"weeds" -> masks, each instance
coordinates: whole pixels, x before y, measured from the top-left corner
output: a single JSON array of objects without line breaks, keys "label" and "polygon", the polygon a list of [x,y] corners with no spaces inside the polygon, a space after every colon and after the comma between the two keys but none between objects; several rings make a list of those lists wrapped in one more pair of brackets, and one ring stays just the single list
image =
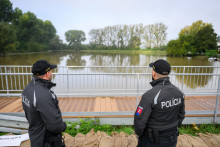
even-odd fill
[{"label": "weeds", "polygon": [[203,134],[207,133],[218,134],[220,133],[220,125],[214,124],[202,124],[197,126],[198,128],[198,130],[193,128],[192,125],[183,125],[180,129],[180,134],[189,134],[195,136],[196,136],[197,133],[205,133]]},{"label": "weeds", "polygon": [[[133,126],[119,125],[121,126],[114,126],[105,124],[101,125],[99,119],[95,120],[92,120],[88,118],[86,119],[82,119],[78,122],[73,122],[75,123],[70,122],[66,122],[67,124],[67,128],[65,131],[65,133],[67,133],[74,137],[75,137],[77,133],[87,134],[91,129],[94,129],[95,132],[100,131],[106,132],[109,136],[113,132],[119,132],[117,133],[123,132],[130,135],[131,134],[135,134]],[[203,125],[198,125],[195,127],[199,128],[197,129],[196,130],[194,125],[183,125],[179,128],[180,134],[187,134],[191,135],[196,136],[197,133],[204,133],[220,134],[220,125],[214,124],[201,124]],[[0,136],[7,134],[7,133],[0,132]]]},{"label": "weeds", "polygon": [[7,134],[8,133],[2,132],[0,132],[0,136]]}]

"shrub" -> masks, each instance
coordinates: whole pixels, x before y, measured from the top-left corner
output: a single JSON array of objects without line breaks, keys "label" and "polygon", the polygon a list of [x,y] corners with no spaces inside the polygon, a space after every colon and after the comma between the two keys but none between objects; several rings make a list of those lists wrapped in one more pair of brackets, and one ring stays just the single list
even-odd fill
[{"label": "shrub", "polygon": [[211,57],[217,57],[217,53],[218,55],[217,50],[206,50],[205,53],[206,56]]}]

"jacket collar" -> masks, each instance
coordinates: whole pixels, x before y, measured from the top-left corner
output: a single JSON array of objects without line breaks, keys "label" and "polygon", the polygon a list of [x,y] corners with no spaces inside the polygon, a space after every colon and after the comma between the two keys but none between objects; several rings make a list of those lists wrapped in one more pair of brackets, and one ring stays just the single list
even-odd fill
[{"label": "jacket collar", "polygon": [[34,75],[32,79],[34,85],[35,84],[36,84],[44,86],[49,89],[51,89],[51,88],[56,86],[56,83],[54,83],[50,81],[44,79],[38,78],[38,77]]},{"label": "jacket collar", "polygon": [[151,82],[150,83],[152,87],[156,86],[157,85],[167,85],[171,84],[169,80],[169,77],[163,77],[165,78],[160,78]]}]

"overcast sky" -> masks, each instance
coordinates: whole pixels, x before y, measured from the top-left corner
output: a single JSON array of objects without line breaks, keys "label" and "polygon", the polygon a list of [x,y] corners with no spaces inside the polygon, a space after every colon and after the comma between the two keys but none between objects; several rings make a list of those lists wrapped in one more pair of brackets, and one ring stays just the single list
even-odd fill
[{"label": "overcast sky", "polygon": [[[106,26],[109,26],[121,24],[121,25],[126,24],[127,25],[143,23],[145,25],[161,22],[168,26],[167,35],[167,40],[177,39],[179,33],[182,28],[186,26],[191,24],[196,21],[201,20],[206,23],[212,23],[215,31],[220,36],[220,0],[10,0],[13,4],[13,8],[18,7],[24,12],[30,11],[34,13],[39,19],[46,20],[50,20],[55,27],[59,36],[65,41],[65,32],[69,30],[81,30],[85,32],[88,39],[88,32],[94,28],[102,28]],[[88,43],[88,40],[84,43]]]}]

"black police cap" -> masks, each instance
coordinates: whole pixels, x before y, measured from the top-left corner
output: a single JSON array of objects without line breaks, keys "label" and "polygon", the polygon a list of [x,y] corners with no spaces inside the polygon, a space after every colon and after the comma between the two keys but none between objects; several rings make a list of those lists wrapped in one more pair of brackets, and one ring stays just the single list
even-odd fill
[{"label": "black police cap", "polygon": [[166,61],[162,59],[160,59],[154,62],[149,64],[149,66],[153,68],[154,70],[155,71],[160,74],[163,75],[168,75],[170,73],[171,69],[171,68],[170,64]]},{"label": "black police cap", "polygon": [[45,60],[39,60],[35,62],[32,67],[32,73],[35,75],[39,76],[40,75],[44,75],[45,74],[52,69],[57,68],[57,65],[53,65],[49,63]]}]

